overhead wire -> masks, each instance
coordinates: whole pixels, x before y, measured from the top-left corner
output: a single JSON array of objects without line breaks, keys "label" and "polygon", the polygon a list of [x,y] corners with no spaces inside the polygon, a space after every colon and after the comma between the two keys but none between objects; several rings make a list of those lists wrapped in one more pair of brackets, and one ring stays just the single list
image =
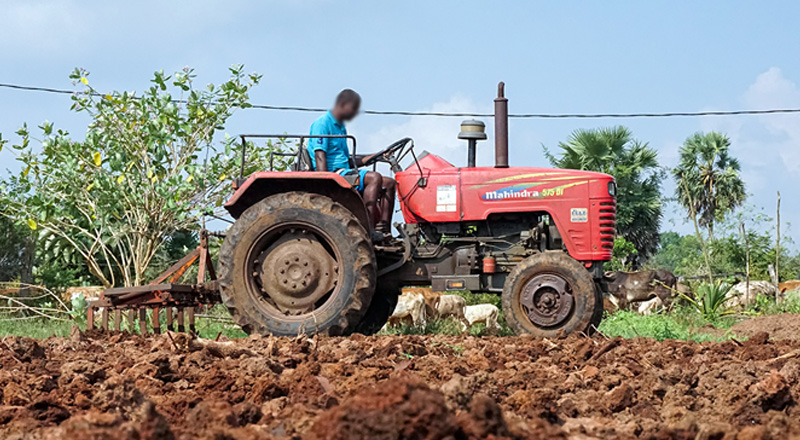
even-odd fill
[{"label": "overhead wire", "polygon": [[[776,108],[768,109],[721,110],[668,112],[592,113],[510,113],[507,117],[517,119],[566,119],[645,118],[691,117],[782,114],[793,114],[800,113],[800,108]],[[494,113],[462,112],[410,111],[365,110],[361,112],[369,115],[419,116],[427,117],[493,117]],[[0,88],[5,88],[17,90],[70,95],[84,92],[46,87],[33,86],[5,83],[0,83]],[[252,104],[250,108],[266,110],[322,113],[329,109],[317,107]],[[177,99],[172,102],[185,104],[186,100]],[[99,93],[91,92],[89,93],[96,96],[103,96]]]}]

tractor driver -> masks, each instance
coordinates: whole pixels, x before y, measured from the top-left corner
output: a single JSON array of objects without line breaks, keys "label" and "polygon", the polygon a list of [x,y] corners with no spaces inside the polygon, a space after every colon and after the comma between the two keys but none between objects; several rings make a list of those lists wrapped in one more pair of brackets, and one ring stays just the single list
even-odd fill
[{"label": "tractor driver", "polygon": [[[310,138],[308,148],[314,170],[336,172],[354,181],[353,185],[363,197],[368,214],[373,241],[382,242],[391,237],[389,224],[393,213],[395,197],[395,180],[375,172],[362,169],[355,169],[351,166],[349,150],[346,138]],[[358,115],[361,102],[361,95],[350,89],[344,89],[337,95],[333,108],[313,122],[310,129],[310,135],[346,135],[345,122],[349,122]],[[355,155],[355,168],[359,167],[372,155]],[[375,225],[376,209],[379,205],[381,210],[380,218]]]}]

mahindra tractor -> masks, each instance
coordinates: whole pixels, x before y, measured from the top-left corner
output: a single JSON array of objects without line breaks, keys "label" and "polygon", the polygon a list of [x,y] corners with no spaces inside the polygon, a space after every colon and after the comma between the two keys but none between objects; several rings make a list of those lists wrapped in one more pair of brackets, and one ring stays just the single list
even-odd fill
[{"label": "mahindra tractor", "polygon": [[[611,258],[616,220],[615,181],[611,176],[595,172],[531,167],[508,167],[508,107],[501,82],[495,102],[495,166],[475,166],[477,141],[487,139],[482,121],[464,121],[459,138],[467,141],[467,167],[457,167],[436,154],[415,151],[412,139],[400,139],[366,160],[365,166],[387,163],[397,181],[397,198],[404,222],[395,224],[396,234],[390,242],[372,243],[367,208],[350,180],[336,173],[312,171],[304,141],[309,135],[241,135],[243,170],[248,143],[256,138],[299,138],[297,152],[274,152],[294,160],[291,171],[262,171],[234,180],[235,193],[224,206],[235,221],[224,236],[216,272],[203,248],[196,255],[212,277],[211,283],[200,278],[192,287],[162,283],[169,277],[162,277],[148,287],[107,290],[99,304],[113,310],[127,306],[138,309],[160,307],[169,309],[220,300],[245,332],[277,335],[374,333],[386,323],[404,286],[429,286],[436,292],[483,292],[501,295],[505,320],[515,333],[548,337],[578,332],[591,333],[602,317],[602,296],[596,282],[603,276],[603,263]],[[348,136],[355,156],[355,138]]]}]

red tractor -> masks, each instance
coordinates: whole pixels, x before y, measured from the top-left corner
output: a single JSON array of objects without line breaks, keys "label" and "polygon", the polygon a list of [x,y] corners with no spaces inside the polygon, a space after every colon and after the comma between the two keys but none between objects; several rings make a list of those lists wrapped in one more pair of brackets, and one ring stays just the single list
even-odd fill
[{"label": "red tractor", "polygon": [[[236,192],[225,206],[236,221],[226,235],[219,256],[219,294],[235,320],[246,332],[293,336],[303,332],[341,335],[355,332],[372,333],[387,321],[403,285],[431,285],[434,291],[469,291],[501,294],[505,318],[514,332],[545,336],[592,331],[602,317],[602,295],[594,282],[602,277],[603,262],[611,259],[616,219],[615,182],[611,176],[595,172],[527,167],[508,167],[507,103],[501,82],[495,102],[495,167],[475,167],[476,140],[486,139],[482,122],[465,121],[459,138],[468,140],[468,167],[456,167],[437,155],[424,152],[417,157],[411,139],[401,139],[374,156],[374,160],[388,163],[396,177],[399,203],[405,223],[395,225],[399,236],[387,244],[373,245],[369,237],[367,211],[361,198],[347,179],[335,173],[309,171],[302,140],[310,136],[279,136],[300,138],[294,172],[263,171],[235,181]],[[243,136],[243,165],[248,138],[269,136]],[[409,157],[414,161],[403,170],[399,162]]]}]

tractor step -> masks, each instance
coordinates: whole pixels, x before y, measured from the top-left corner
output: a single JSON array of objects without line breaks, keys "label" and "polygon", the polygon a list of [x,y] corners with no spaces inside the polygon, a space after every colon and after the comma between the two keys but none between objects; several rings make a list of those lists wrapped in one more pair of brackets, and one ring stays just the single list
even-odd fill
[{"label": "tractor step", "polygon": [[[100,315],[100,330],[108,331],[113,322],[113,330],[120,331],[122,327],[123,314],[127,315],[128,330],[133,332],[138,318],[138,327],[141,334],[148,333],[147,310],[151,310],[151,323],[154,333],[161,334],[161,310],[164,309],[167,330],[182,332],[186,330],[186,321],[190,332],[196,333],[195,320],[195,310],[200,307],[217,304],[221,302],[214,266],[208,251],[208,231],[202,230],[200,234],[200,245],[194,250],[163,273],[151,284],[142,286],[111,288],[105,290],[98,299],[89,302],[87,313],[87,329],[96,329],[96,317]],[[195,261],[199,262],[197,284],[180,284],[176,283],[186,271]],[[206,274],[211,280],[206,283]]]}]

